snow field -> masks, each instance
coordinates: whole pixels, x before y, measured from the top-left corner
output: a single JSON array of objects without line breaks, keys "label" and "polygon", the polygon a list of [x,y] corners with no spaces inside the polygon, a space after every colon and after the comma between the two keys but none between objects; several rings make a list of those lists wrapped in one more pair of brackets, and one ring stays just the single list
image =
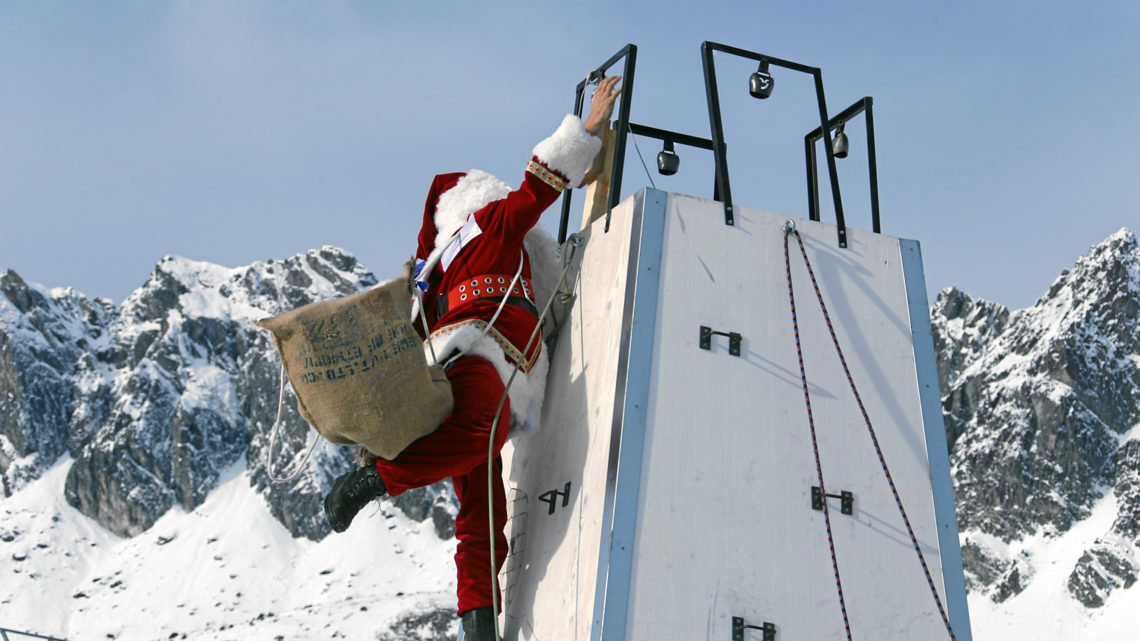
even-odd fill
[{"label": "snow field", "polygon": [[320,542],[293,538],[270,514],[261,496],[252,490],[243,463],[229,470],[211,496],[193,513],[173,508],[148,531],[131,539],[120,539],[69,506],[62,495],[70,460],[64,460],[21,492],[0,501],[0,559],[8,579],[0,583],[0,627],[82,641],[116,639],[171,639],[220,640],[253,638],[276,640],[325,638],[372,639],[407,614],[455,607],[454,540],[440,541],[429,522],[415,523],[388,505],[364,510],[347,533],[331,535]]},{"label": "snow field", "polygon": [[1084,551],[1090,548],[1095,540],[1110,531],[1118,510],[1116,497],[1110,490],[1095,505],[1089,517],[1080,521],[1058,538],[1038,533],[1007,545],[994,538],[969,532],[963,534],[963,542],[968,538],[991,547],[1004,546],[1008,551],[1002,555],[1011,558],[1024,555],[1033,571],[1024,591],[999,604],[980,594],[970,593],[968,598],[974,641],[1093,641],[1138,639],[1136,612],[1140,612],[1140,591],[1133,589],[1117,589],[1110,594],[1104,606],[1096,610],[1089,610],[1071,596],[1067,587],[1069,576]]}]

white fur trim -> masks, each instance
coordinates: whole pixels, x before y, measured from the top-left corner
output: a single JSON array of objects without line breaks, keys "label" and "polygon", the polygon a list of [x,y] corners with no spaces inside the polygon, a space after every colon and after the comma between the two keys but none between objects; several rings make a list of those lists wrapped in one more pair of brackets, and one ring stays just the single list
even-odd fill
[{"label": "white fur trim", "polygon": [[580,119],[573,115],[567,115],[553,134],[535,146],[533,153],[535,157],[549,168],[563,175],[571,186],[579,185],[602,146],[602,140],[586,132]]},{"label": "white fur trim", "polygon": [[[541,411],[545,390],[549,361],[544,344],[543,349],[529,372],[519,371],[515,376],[508,393],[510,402],[511,430],[533,428]],[[469,325],[460,328],[453,333],[433,341],[432,345],[441,359],[446,354],[462,353],[466,356],[477,356],[485,359],[495,368],[504,384],[509,380],[516,366],[508,361],[502,349],[491,337],[486,335],[477,326]],[[428,363],[432,362],[431,352],[425,341],[424,350]]]},{"label": "white fur trim", "polygon": [[446,243],[464,224],[470,215],[492,202],[504,198],[511,192],[511,188],[507,183],[484,171],[472,169],[453,186],[440,196],[436,206],[434,221],[438,230],[435,240],[436,249]]},{"label": "white fur trim", "polygon": [[534,292],[537,310],[540,315],[553,294],[562,271],[562,259],[561,248],[552,236],[544,229],[536,225],[527,234],[524,240],[524,247],[530,259],[531,271],[531,284]]}]

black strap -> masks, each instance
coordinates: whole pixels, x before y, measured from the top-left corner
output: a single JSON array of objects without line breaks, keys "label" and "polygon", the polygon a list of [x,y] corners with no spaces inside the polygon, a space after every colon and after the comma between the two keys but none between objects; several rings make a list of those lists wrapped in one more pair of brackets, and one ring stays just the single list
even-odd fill
[{"label": "black strap", "polygon": [[[521,308],[529,312],[537,318],[538,312],[535,304],[525,297],[519,296],[511,296],[507,298],[506,304]],[[437,320],[448,313],[448,296],[445,294],[439,294],[437,298]],[[483,297],[474,299],[468,303],[480,300],[485,300],[493,302],[501,302],[503,299],[496,297]]]}]

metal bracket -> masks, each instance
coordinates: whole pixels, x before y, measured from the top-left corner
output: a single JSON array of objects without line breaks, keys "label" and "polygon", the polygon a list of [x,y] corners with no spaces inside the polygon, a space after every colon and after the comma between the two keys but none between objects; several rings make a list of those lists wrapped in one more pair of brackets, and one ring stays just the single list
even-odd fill
[{"label": "metal bracket", "polygon": [[744,641],[744,629],[751,629],[761,630],[763,634],[762,641],[775,641],[776,635],[776,625],[770,622],[765,622],[760,626],[750,625],[746,624],[743,617],[732,617],[732,641]]},{"label": "metal bracket", "polygon": [[839,498],[841,502],[841,513],[845,515],[852,515],[854,498],[853,493],[849,491],[842,491],[838,494],[824,494],[822,490],[819,486],[811,486],[811,506],[813,510],[823,511],[825,497]]},{"label": "metal bracket", "polygon": [[727,332],[715,331],[711,328],[707,326],[700,326],[700,334],[699,345],[701,349],[707,350],[711,351],[712,335],[726,336],[729,340],[729,354],[735,356],[740,356],[741,352],[742,334],[735,332]]}]

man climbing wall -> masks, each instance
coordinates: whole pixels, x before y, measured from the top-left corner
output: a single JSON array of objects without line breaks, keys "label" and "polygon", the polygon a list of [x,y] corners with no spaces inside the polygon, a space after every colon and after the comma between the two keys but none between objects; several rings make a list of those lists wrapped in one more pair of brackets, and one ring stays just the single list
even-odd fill
[{"label": "man climbing wall", "polygon": [[[602,145],[599,137],[610,118],[621,89],[619,75],[602,79],[592,98],[591,113],[584,122],[568,114],[555,133],[535,146],[521,185],[516,190],[488,173],[477,171],[436,175],[427,198],[416,256],[428,267],[417,278],[428,286],[422,302],[430,336],[424,345],[429,361],[444,364],[454,398],[454,409],[437,430],[413,443],[393,460],[380,459],[338,479],[323,505],[333,531],[344,532],[358,511],[373,499],[451,478],[461,507],[456,519],[458,587],[458,608],[466,641],[495,639],[488,500],[493,504],[496,575],[508,553],[505,535],[506,510],[500,451],[509,431],[535,428],[543,399],[548,360],[539,334],[527,345],[538,324],[538,311],[553,292],[560,269],[558,247],[552,238],[535,224],[566,187],[579,185]],[[488,497],[487,467],[492,429],[507,380],[519,368],[500,412],[494,436],[494,481]]]}]

